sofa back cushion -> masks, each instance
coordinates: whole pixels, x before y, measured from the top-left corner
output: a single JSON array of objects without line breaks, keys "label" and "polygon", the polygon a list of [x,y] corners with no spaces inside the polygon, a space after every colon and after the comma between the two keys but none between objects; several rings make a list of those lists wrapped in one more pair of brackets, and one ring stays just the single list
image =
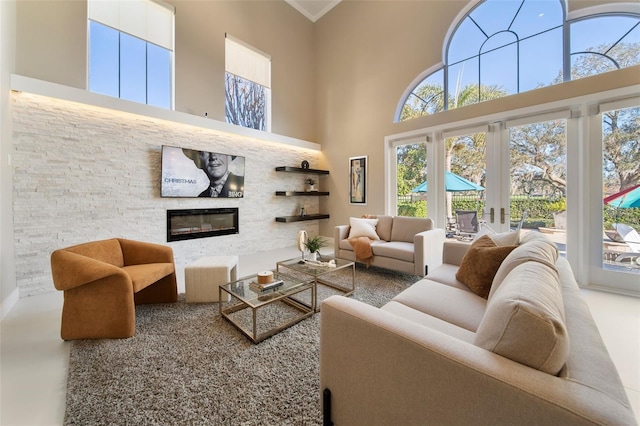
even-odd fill
[{"label": "sofa back cushion", "polygon": [[381,240],[387,241],[391,241],[391,236],[393,220],[393,216],[387,215],[377,215],[378,222],[377,226],[376,231]]},{"label": "sofa back cushion", "polygon": [[557,375],[567,361],[569,353],[569,339],[564,318],[564,309],[561,288],[557,270],[538,262],[527,262],[514,268],[489,300],[485,314],[477,330],[474,342],[476,345],[512,360],[552,375]]},{"label": "sofa back cushion", "polygon": [[541,240],[534,239],[515,248],[503,261],[494,276],[489,295],[490,299],[506,277],[509,275],[514,268],[524,263],[531,261],[536,261],[554,268],[557,260],[558,252],[554,245]]},{"label": "sofa back cushion", "polygon": [[120,267],[124,267],[124,259],[120,243],[118,239],[109,239],[106,240],[91,242],[78,245],[67,248],[65,250],[91,258]]},{"label": "sofa back cushion", "polygon": [[413,243],[414,241],[414,236],[418,233],[429,230],[433,228],[433,221],[429,218],[421,218],[411,217],[397,216],[393,218],[393,223],[391,231],[391,237],[390,241],[401,241]]},{"label": "sofa back cushion", "polygon": [[535,241],[542,242],[548,244],[551,250],[555,251],[555,255],[557,259],[558,252],[557,247],[553,241],[543,233],[535,232],[527,232],[521,234],[519,243],[520,245]]}]

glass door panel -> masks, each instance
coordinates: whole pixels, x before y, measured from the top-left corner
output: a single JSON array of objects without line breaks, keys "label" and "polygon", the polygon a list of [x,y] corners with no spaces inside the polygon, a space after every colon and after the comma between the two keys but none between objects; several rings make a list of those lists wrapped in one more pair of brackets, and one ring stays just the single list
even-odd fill
[{"label": "glass door panel", "polygon": [[464,237],[473,237],[480,229],[484,220],[486,168],[486,132],[478,132],[462,136],[448,137],[444,139],[445,151],[445,201],[447,228],[448,234]]},{"label": "glass door panel", "polygon": [[521,232],[543,232],[555,242],[561,254],[566,257],[567,236],[566,230],[567,170],[566,119],[559,119],[509,127],[510,178],[509,195],[509,212],[510,230],[521,229]]},{"label": "glass door panel", "polygon": [[423,217],[427,217],[427,173],[426,142],[396,146],[397,194],[397,208],[395,214],[400,216]]},{"label": "glass door panel", "polygon": [[604,231],[602,253],[602,267],[606,270],[631,273],[640,275],[640,130],[640,107],[635,107],[602,112],[603,166],[602,174],[603,196],[603,221],[602,226]]}]

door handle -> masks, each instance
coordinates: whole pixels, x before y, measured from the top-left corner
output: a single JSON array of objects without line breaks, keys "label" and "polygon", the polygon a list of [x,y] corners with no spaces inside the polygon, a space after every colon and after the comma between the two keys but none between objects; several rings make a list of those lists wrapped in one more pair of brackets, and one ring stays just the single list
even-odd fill
[{"label": "door handle", "polygon": [[491,208],[490,211],[490,222],[493,223],[495,222],[495,215],[494,208]]},{"label": "door handle", "polygon": [[500,215],[501,224],[504,224],[505,222],[505,209],[503,208],[501,208]]}]

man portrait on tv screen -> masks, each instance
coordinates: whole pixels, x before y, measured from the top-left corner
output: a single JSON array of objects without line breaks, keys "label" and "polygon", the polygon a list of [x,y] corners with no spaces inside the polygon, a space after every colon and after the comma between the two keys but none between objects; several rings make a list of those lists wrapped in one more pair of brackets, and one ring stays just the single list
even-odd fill
[{"label": "man portrait on tv screen", "polygon": [[244,176],[237,176],[230,172],[229,167],[229,163],[237,157],[235,156],[219,153],[193,150],[189,149],[183,149],[183,153],[194,162],[197,168],[202,169],[209,179],[209,187],[199,194],[198,197],[231,198],[242,198],[244,191]]}]

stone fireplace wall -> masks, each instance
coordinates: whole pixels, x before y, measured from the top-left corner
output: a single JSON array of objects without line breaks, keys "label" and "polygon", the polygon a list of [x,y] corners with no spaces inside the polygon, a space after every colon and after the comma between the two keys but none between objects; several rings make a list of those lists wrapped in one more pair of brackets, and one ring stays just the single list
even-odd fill
[{"label": "stone fireplace wall", "polygon": [[[54,291],[50,269],[50,254],[55,249],[94,240],[119,237],[170,245],[173,249],[178,269],[201,256],[233,253],[239,255],[295,245],[298,231],[304,229],[311,234],[318,234],[318,221],[284,224],[275,222],[275,216],[295,215],[303,203],[307,212],[319,212],[319,200],[315,197],[275,197],[275,190],[303,190],[305,174],[275,173],[275,167],[285,165],[296,166],[306,158],[313,168],[318,166],[319,152],[231,134],[24,93],[12,92],[13,144],[12,161],[14,185],[14,217],[17,285],[22,296]],[[160,197],[161,145],[169,145],[245,156],[245,197],[241,199],[165,198]],[[240,234],[166,243],[166,209],[239,207]]]}]

